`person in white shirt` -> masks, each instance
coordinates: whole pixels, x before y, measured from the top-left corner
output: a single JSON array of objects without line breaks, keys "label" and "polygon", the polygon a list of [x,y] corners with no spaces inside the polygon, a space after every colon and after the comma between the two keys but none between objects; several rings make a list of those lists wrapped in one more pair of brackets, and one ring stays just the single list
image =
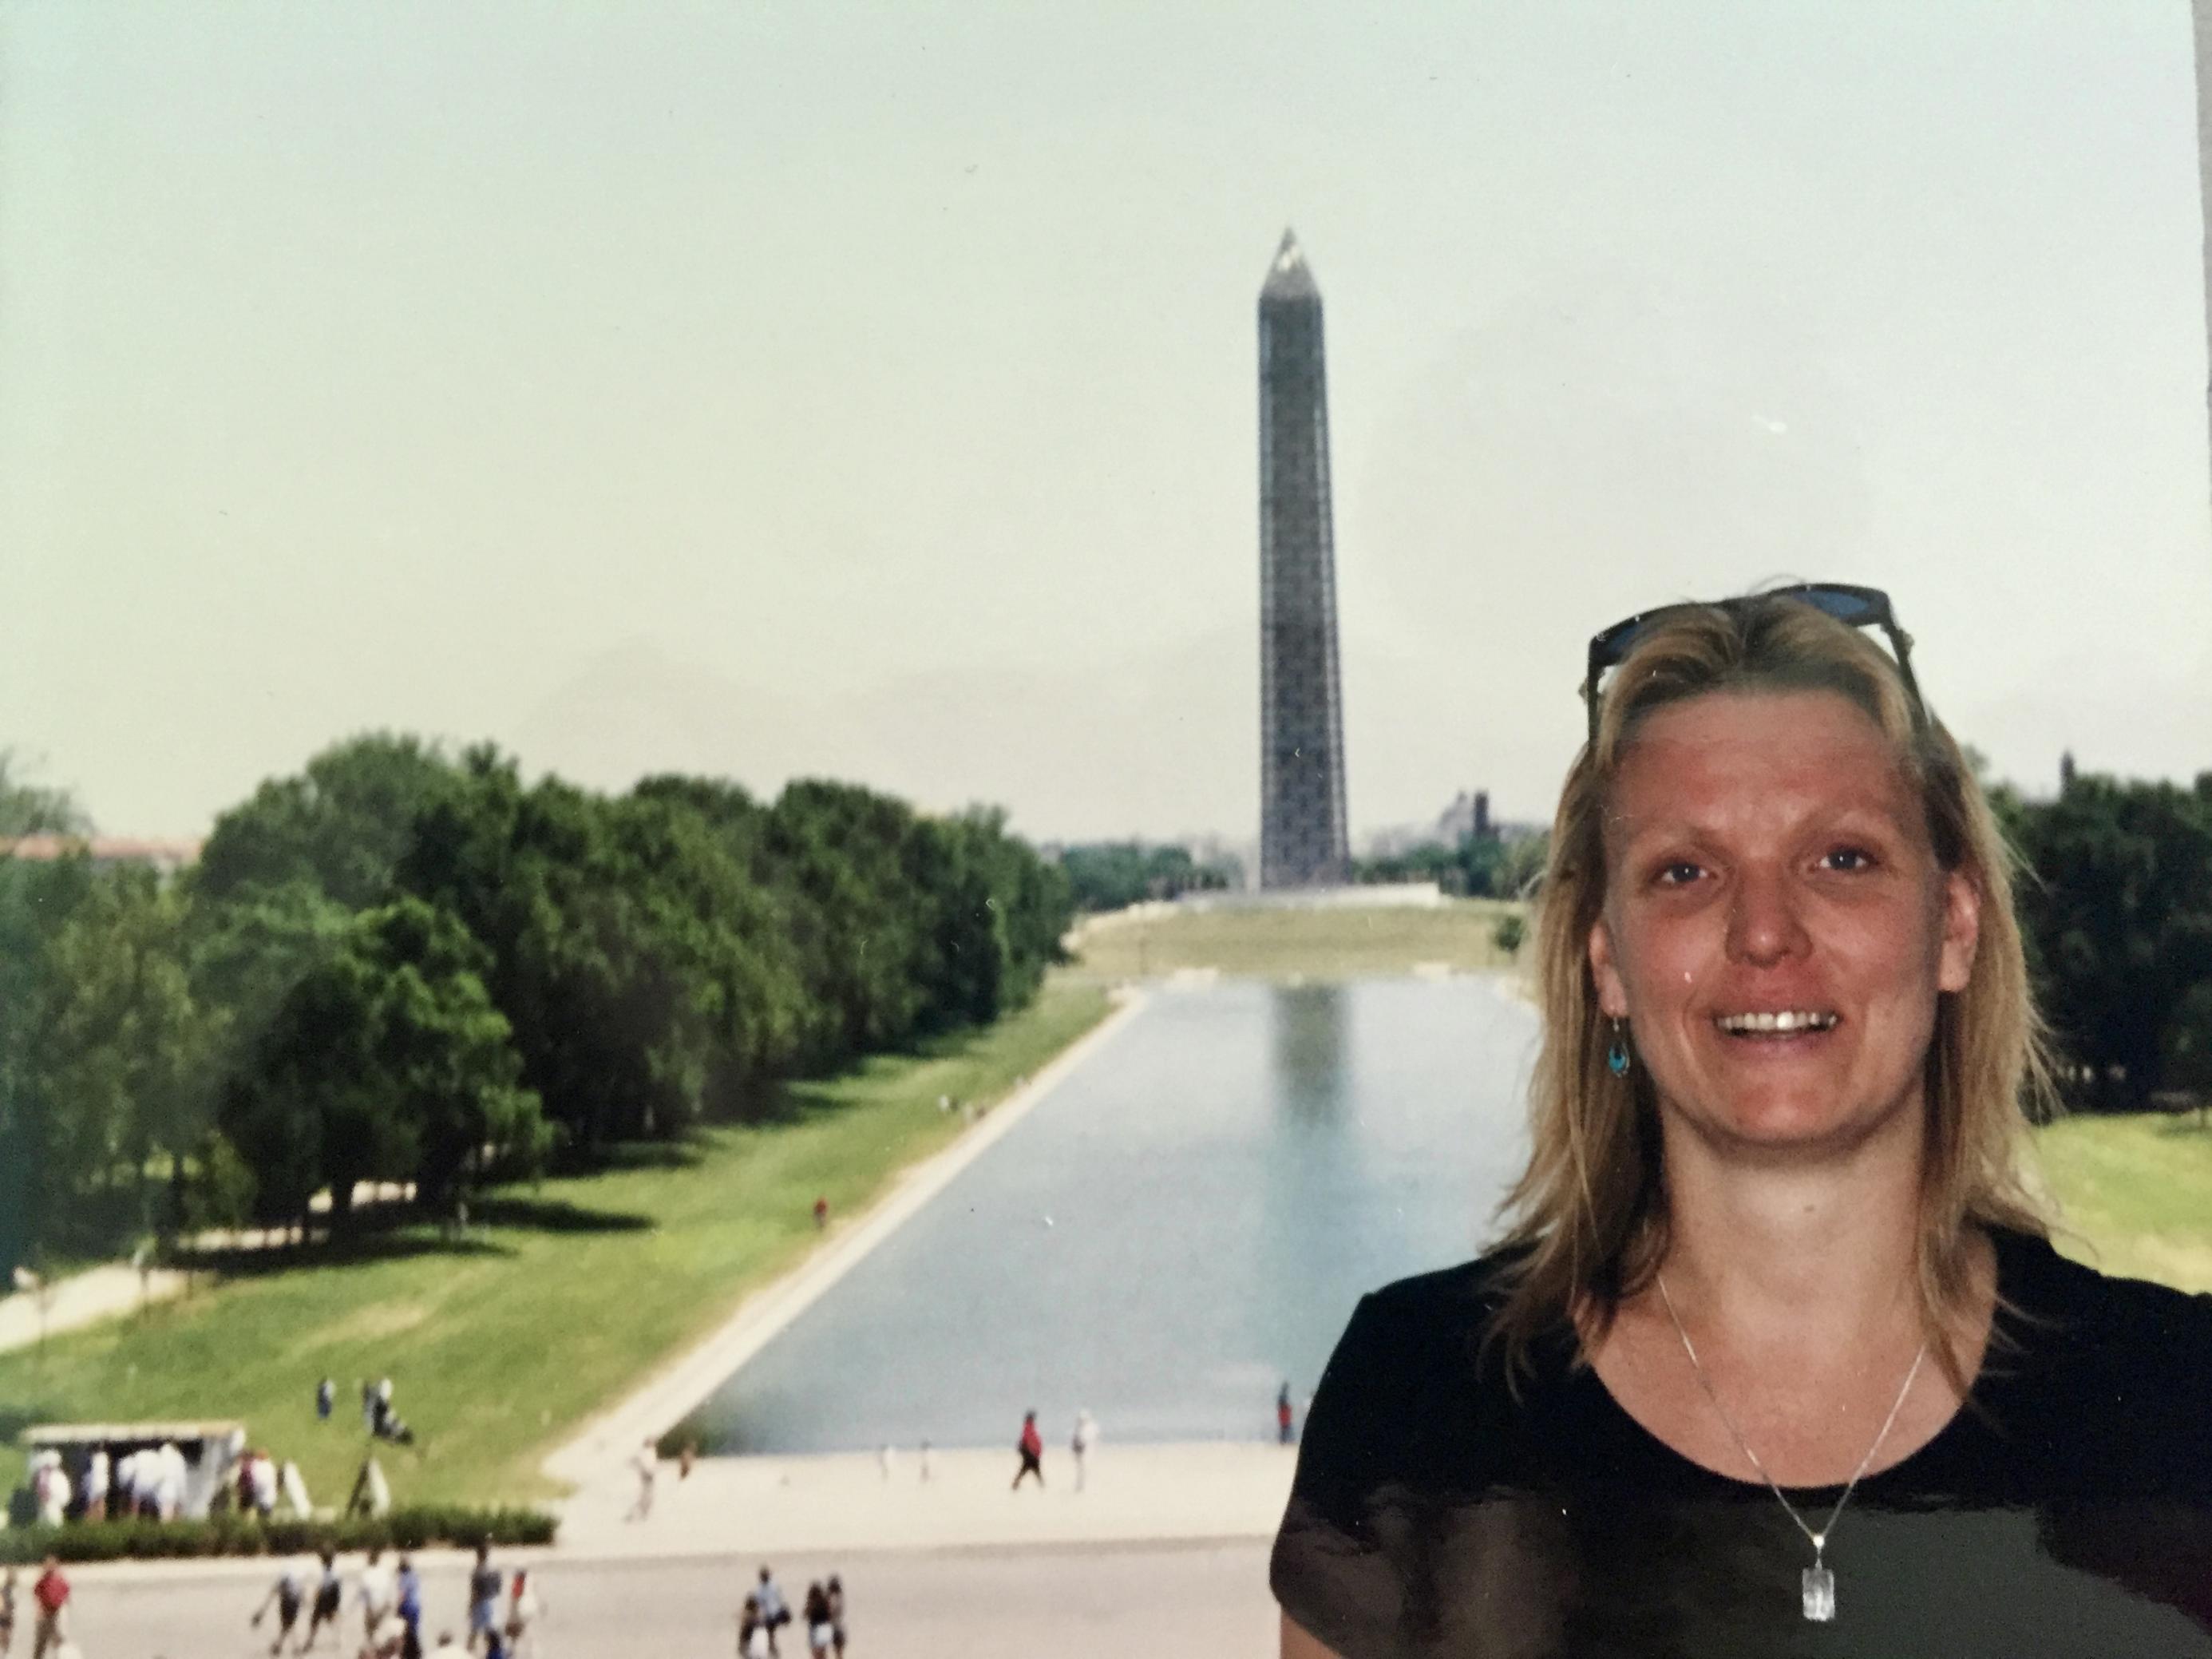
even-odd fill
[{"label": "person in white shirt", "polygon": [[1098,1429],[1095,1419],[1086,1408],[1079,1411],[1072,1441],[1072,1449],[1075,1467],[1075,1491],[1085,1490],[1088,1455],[1098,1441]]},{"label": "person in white shirt", "polygon": [[88,1462],[86,1475],[84,1493],[86,1518],[92,1520],[105,1520],[111,1476],[110,1459],[105,1447],[94,1449]]},{"label": "person in white shirt", "polygon": [[648,1518],[652,1509],[657,1474],[658,1455],[655,1442],[648,1437],[630,1460],[638,1481],[637,1494],[628,1519],[634,1521],[642,1521]]},{"label": "person in white shirt", "polygon": [[248,1471],[255,1510],[264,1518],[272,1516],[277,1502],[279,1489],[278,1472],[273,1460],[264,1452],[258,1450],[250,1455]]},{"label": "person in white shirt", "polygon": [[48,1452],[44,1456],[39,1474],[33,1481],[41,1525],[57,1528],[62,1524],[72,1496],[72,1484],[62,1466],[58,1453]]},{"label": "person in white shirt", "polygon": [[393,1612],[397,1583],[392,1567],[385,1562],[381,1548],[372,1546],[356,1575],[356,1600],[362,1615],[365,1642],[373,1649],[380,1645],[379,1628]]}]

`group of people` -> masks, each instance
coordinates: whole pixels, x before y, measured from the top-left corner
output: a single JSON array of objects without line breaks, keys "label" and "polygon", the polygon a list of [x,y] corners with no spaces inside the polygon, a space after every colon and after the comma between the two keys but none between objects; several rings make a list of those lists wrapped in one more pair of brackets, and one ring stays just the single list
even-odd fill
[{"label": "group of people", "polygon": [[74,1517],[94,1521],[134,1516],[171,1521],[181,1512],[185,1501],[189,1465],[183,1451],[172,1441],[135,1449],[112,1459],[106,1446],[96,1446],[86,1459],[76,1480],[72,1480],[59,1450],[48,1448],[34,1455],[28,1475],[33,1511],[40,1525],[56,1527]]},{"label": "group of people", "polygon": [[[1033,1476],[1041,1489],[1045,1484],[1042,1465],[1043,1443],[1036,1410],[1026,1411],[1015,1448],[1019,1463],[1010,1490],[1018,1490],[1024,1480]],[[1099,1432],[1096,1419],[1087,1408],[1079,1410],[1069,1443],[1074,1464],[1074,1489],[1079,1492],[1085,1488],[1089,1456],[1098,1443]]]},{"label": "group of people", "polygon": [[[387,1375],[376,1381],[362,1380],[359,1386],[364,1430],[373,1437],[400,1444],[412,1444],[414,1437],[412,1431],[393,1409],[394,1384]],[[327,1422],[335,1410],[336,1388],[331,1378],[324,1376],[315,1390],[318,1419]]]},{"label": "group of people", "polygon": [[[793,1614],[770,1568],[765,1564],[759,1568],[758,1581],[738,1614],[738,1659],[781,1659],[780,1632],[793,1622]],[[846,1596],[840,1576],[833,1572],[826,1579],[809,1583],[799,1615],[811,1659],[842,1659],[847,1649]]]},{"label": "group of people", "polygon": [[255,1514],[265,1519],[275,1516],[280,1501],[286,1503],[297,1518],[311,1518],[313,1512],[301,1474],[295,1462],[286,1460],[280,1466],[266,1449],[255,1447],[247,1450],[236,1465],[234,1488],[236,1508],[240,1514]]},{"label": "group of people", "polygon": [[[453,1659],[481,1655],[483,1659],[513,1659],[532,1652],[533,1638],[543,1615],[543,1603],[532,1577],[526,1569],[506,1577],[490,1560],[489,1543],[478,1543],[469,1581],[469,1605],[465,1637],[458,1642],[449,1628],[439,1632],[434,1646],[425,1647],[422,1583],[410,1557],[401,1553],[395,1565],[386,1563],[382,1550],[372,1547],[353,1577],[353,1601],[361,1627],[360,1659]],[[270,1653],[307,1652],[329,1627],[336,1647],[343,1649],[342,1617],[347,1587],[334,1551],[325,1547],[315,1561],[287,1561],[248,1622],[256,1629],[273,1612],[276,1629]]]}]

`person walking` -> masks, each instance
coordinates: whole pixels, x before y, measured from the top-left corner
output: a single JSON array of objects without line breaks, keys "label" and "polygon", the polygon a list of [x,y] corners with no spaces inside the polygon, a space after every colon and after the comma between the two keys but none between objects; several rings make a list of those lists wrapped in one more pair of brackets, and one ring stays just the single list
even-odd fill
[{"label": "person walking", "polygon": [[384,1562],[380,1547],[371,1546],[356,1576],[356,1602],[362,1616],[364,1640],[372,1650],[380,1644],[380,1631],[393,1613],[397,1583],[392,1568]]},{"label": "person walking", "polygon": [[1276,1404],[1276,1415],[1279,1444],[1286,1446],[1294,1443],[1294,1421],[1290,1384],[1286,1379],[1279,1389]]},{"label": "person walking", "polygon": [[769,1567],[764,1564],[759,1569],[758,1585],[755,1593],[758,1604],[760,1621],[765,1632],[769,1654],[773,1656],[780,1651],[779,1633],[781,1627],[790,1622],[792,1616],[784,1595],[773,1577]]},{"label": "person walking", "polygon": [[422,1608],[421,1579],[410,1557],[403,1553],[399,1559],[396,1584],[397,1609],[406,1632],[402,1659],[420,1659],[422,1653],[421,1630]]},{"label": "person walking", "polygon": [[826,1197],[818,1196],[814,1202],[812,1208],[813,1219],[817,1231],[826,1230],[830,1214],[830,1206]]},{"label": "person walking", "polygon": [[303,1652],[314,1646],[324,1626],[329,1625],[336,1642],[343,1588],[342,1578],[336,1563],[335,1552],[326,1545],[320,1552],[321,1567],[306,1635],[301,1649]]},{"label": "person walking", "polygon": [[306,1576],[299,1563],[287,1559],[264,1598],[249,1618],[249,1627],[258,1628],[273,1604],[277,1614],[276,1633],[270,1650],[272,1656],[281,1653],[288,1639],[292,1638],[304,1603]]},{"label": "person walking", "polygon": [[471,1653],[476,1651],[479,1638],[490,1638],[496,1630],[498,1599],[502,1587],[502,1576],[489,1560],[489,1540],[483,1538],[476,1546],[475,1564],[470,1576],[470,1607],[466,1646]]},{"label": "person walking", "polygon": [[846,1595],[839,1574],[831,1573],[825,1586],[834,1649],[838,1659],[843,1659],[848,1640]]},{"label": "person walking", "polygon": [[930,1482],[933,1475],[933,1458],[931,1443],[927,1438],[921,1442],[919,1452],[919,1479],[923,1483]]},{"label": "person walking", "polygon": [[809,1584],[803,1607],[803,1612],[811,1659],[829,1659],[833,1644],[831,1620],[826,1591],[819,1580]]},{"label": "person walking", "polygon": [[637,1479],[637,1492],[633,1505],[626,1518],[631,1522],[642,1522],[649,1517],[653,1504],[657,1472],[658,1456],[654,1440],[647,1437],[630,1461]]},{"label": "person walking", "polygon": [[543,1615],[543,1605],[533,1576],[526,1570],[516,1570],[510,1583],[508,1614],[506,1626],[509,1653],[518,1656],[535,1650],[534,1632]]},{"label": "person walking", "polygon": [[335,1401],[335,1387],[333,1380],[326,1376],[320,1380],[316,1389],[315,1400],[318,1421],[327,1422],[332,1415]]},{"label": "person walking", "polygon": [[768,1632],[760,1614],[759,1599],[757,1594],[749,1594],[738,1618],[738,1659],[768,1659],[771,1650]]},{"label": "person walking", "polygon": [[1096,1420],[1086,1408],[1079,1410],[1071,1444],[1075,1467],[1075,1490],[1079,1492],[1085,1488],[1088,1455],[1097,1443],[1098,1434]]},{"label": "person walking", "polygon": [[1036,1413],[1032,1410],[1026,1413],[1017,1448],[1021,1462],[1010,1490],[1018,1490],[1025,1477],[1034,1474],[1041,1490],[1045,1485],[1042,1466],[1042,1439],[1036,1424]]},{"label": "person walking", "polygon": [[66,1641],[67,1610],[72,1589],[57,1557],[50,1553],[45,1557],[41,1574],[33,1585],[33,1595],[37,1612],[32,1659],[46,1659],[50,1652],[59,1652]]}]

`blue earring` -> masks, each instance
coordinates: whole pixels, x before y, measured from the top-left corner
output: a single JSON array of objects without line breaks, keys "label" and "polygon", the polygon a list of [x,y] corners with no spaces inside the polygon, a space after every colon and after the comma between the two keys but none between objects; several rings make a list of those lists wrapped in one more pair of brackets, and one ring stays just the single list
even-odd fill
[{"label": "blue earring", "polygon": [[1612,1020],[1613,1032],[1612,1042],[1606,1056],[1610,1073],[1616,1077],[1625,1077],[1630,1067],[1630,1054],[1626,1039],[1626,1023],[1619,1018]]}]

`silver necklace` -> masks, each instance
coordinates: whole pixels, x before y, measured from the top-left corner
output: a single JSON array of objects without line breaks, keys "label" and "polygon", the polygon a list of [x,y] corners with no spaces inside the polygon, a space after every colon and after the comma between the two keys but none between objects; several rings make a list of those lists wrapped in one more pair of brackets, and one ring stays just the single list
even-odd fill
[{"label": "silver necklace", "polygon": [[1879,1431],[1845,1485],[1826,1523],[1818,1532],[1808,1526],[1757,1456],[1728,1412],[1698,1358],[1668,1291],[1662,1274],[1656,1277],[1663,1303],[1698,1382],[1743,1455],[1765,1481],[1796,1527],[1814,1548],[1814,1564],[1801,1573],[1803,1617],[1809,1621],[1832,1621],[1836,1613],[1835,1580],[1824,1561],[1825,1546],[1853,1491],[1889,1432],[1929,1351],[1924,1340]]}]

